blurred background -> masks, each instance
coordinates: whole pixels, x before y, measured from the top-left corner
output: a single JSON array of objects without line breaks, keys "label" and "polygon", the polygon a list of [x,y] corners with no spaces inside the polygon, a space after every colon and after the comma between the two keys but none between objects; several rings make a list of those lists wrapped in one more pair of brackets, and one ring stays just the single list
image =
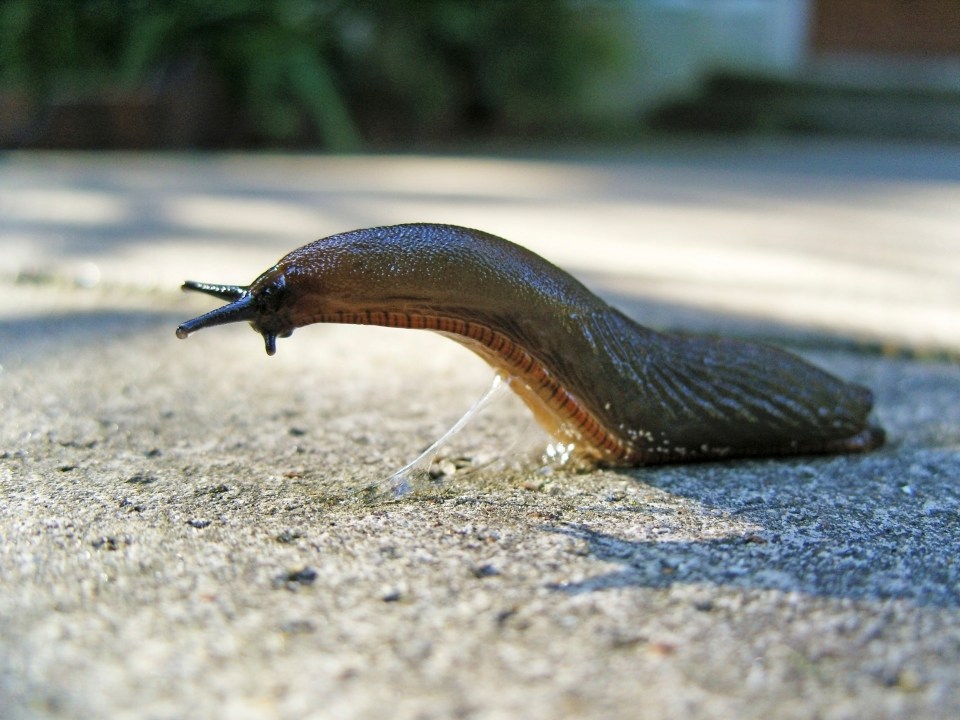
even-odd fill
[{"label": "blurred background", "polygon": [[669,132],[835,133],[890,137],[960,139],[960,0],[546,0],[469,2],[465,0],[277,0],[230,0],[4,0],[0,5],[0,148],[218,149],[267,148],[333,151],[464,148],[473,144],[627,140]]},{"label": "blurred background", "polygon": [[[0,153],[0,283],[23,288],[145,288],[174,293],[184,277],[240,283],[305,241],[353,228],[422,220],[477,227],[521,243],[583,278],[591,287],[650,323],[716,330],[730,318],[844,333],[869,340],[939,349],[960,347],[960,0],[392,0],[230,0],[0,0],[0,149],[28,151]],[[51,302],[75,304],[79,297],[51,294]],[[99,150],[188,151],[104,153]]]}]

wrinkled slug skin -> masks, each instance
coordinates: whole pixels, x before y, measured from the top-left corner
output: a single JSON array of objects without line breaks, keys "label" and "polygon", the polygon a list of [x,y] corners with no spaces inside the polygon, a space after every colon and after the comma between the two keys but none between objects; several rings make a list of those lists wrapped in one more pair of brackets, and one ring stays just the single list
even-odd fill
[{"label": "wrinkled slug skin", "polygon": [[[526,249],[481,231],[446,225],[414,224],[359,230],[331,236],[294,250],[247,288],[234,288],[236,301],[181,326],[180,337],[207,325],[246,319],[265,336],[269,353],[276,338],[315,322],[341,322],[430,329],[444,333],[465,344],[498,369],[521,380],[511,385],[531,408],[540,422],[559,439],[574,441],[582,455],[607,464],[636,465],[747,456],[868,450],[882,443],[883,431],[867,424],[873,398],[867,389],[838,379],[791,354],[762,345],[734,340],[668,335],[645,328],[602,301],[571,276]],[[222,286],[210,286],[205,292],[227,298]]]}]

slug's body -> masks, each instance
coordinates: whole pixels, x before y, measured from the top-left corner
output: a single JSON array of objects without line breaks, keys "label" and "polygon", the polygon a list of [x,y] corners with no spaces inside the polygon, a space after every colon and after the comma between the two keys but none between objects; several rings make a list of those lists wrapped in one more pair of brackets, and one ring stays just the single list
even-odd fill
[{"label": "slug's body", "polygon": [[181,339],[202,327],[245,320],[264,336],[268,354],[274,353],[276,337],[286,337],[296,328],[319,322],[352,323],[435,330],[460,341],[506,375],[519,379],[512,386],[547,430],[563,442],[572,442],[581,456],[604,464],[637,465],[759,455],[863,451],[883,444],[883,430],[867,425],[873,399],[869,390],[840,380],[786,352],[742,341],[668,335],[642,327],[598,298],[574,278],[533,253],[497,237],[479,231],[454,226],[415,224],[352,231],[322,239],[293,251],[248,287],[187,283],[183,286],[232,300],[230,304],[181,325],[176,332]]}]

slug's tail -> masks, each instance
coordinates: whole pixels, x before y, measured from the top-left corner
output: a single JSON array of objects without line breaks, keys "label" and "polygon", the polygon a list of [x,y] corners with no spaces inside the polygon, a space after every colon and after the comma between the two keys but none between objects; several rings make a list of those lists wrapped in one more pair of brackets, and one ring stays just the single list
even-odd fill
[{"label": "slug's tail", "polygon": [[886,441],[886,432],[882,427],[872,422],[873,418],[871,414],[874,407],[874,397],[872,392],[869,388],[853,383],[847,383],[849,396],[857,400],[852,403],[854,416],[859,417],[862,424],[862,429],[854,435],[845,438],[826,442],[825,451],[833,453],[849,453],[868,452],[884,445]]},{"label": "slug's tail", "polygon": [[828,453],[853,453],[868,452],[883,446],[886,441],[886,433],[884,429],[876,425],[868,425],[865,429],[853,436],[839,440],[829,441],[823,449]]}]

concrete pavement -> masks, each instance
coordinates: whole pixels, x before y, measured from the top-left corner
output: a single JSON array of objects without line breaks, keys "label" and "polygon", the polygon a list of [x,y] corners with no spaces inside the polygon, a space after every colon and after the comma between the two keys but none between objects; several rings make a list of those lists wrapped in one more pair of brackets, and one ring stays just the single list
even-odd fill
[{"label": "concrete pavement", "polygon": [[[9,154],[0,158],[0,404],[0,708],[4,717],[472,718],[955,717],[960,713],[960,365],[960,148],[765,141],[641,148],[614,157],[584,154],[559,158],[54,155]],[[437,335],[370,328],[313,327],[300,330],[268,359],[258,337],[242,326],[211,329],[180,343],[172,336],[176,324],[216,304],[176,290],[184,278],[245,284],[289,250],[313,238],[354,227],[417,220],[470,224],[523,243],[563,266],[645,323],[779,340],[836,373],[872,387],[890,443],[876,454],[572,474],[537,472],[511,444],[530,426],[526,411],[508,398],[486,411],[449,452],[451,468],[464,458],[499,457],[489,468],[459,473],[400,503],[365,505],[357,492],[388,475],[441,433],[486,388],[491,372],[467,351]]]}]

